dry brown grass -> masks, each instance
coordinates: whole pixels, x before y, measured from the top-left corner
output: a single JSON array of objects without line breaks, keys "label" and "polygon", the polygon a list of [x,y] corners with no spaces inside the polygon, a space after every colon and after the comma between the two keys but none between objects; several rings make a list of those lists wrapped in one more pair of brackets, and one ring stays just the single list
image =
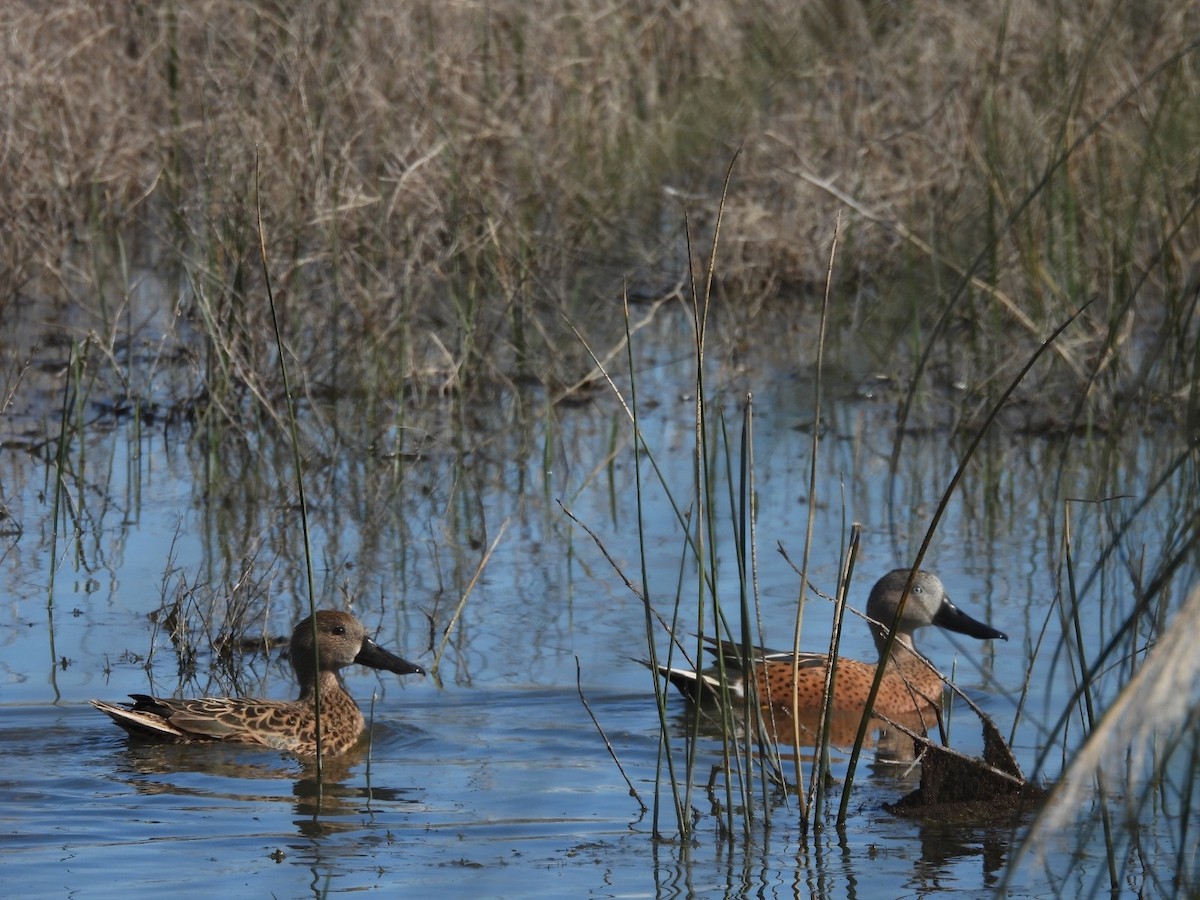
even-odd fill
[{"label": "dry brown grass", "polygon": [[703,238],[732,148],[744,144],[726,210],[720,276],[725,296],[752,315],[758,301],[821,281],[833,215],[852,201],[838,270],[844,291],[865,287],[877,308],[910,307],[917,293],[945,297],[973,261],[977,280],[959,314],[993,338],[1000,328],[1033,338],[1093,294],[1103,297],[1077,356],[1103,352],[1139,278],[1160,298],[1180,298],[1200,242],[1193,212],[1200,143],[1194,39],[1200,15],[1191,4],[1001,4],[816,2],[629,4],[492,2],[124,3],[8,3],[0,11],[4,124],[0,154],[0,215],[7,226],[0,257],[0,299],[52,295],[69,277],[104,288],[117,234],[137,260],[186,272],[192,296],[182,305],[213,342],[206,376],[251,384],[272,378],[253,215],[256,157],[261,170],[262,209],[288,337],[309,382],[398,396],[460,389],[469,382],[524,379],[567,385],[586,372],[588,362],[559,317],[616,335],[622,284],[655,294],[684,278],[683,211]]}]

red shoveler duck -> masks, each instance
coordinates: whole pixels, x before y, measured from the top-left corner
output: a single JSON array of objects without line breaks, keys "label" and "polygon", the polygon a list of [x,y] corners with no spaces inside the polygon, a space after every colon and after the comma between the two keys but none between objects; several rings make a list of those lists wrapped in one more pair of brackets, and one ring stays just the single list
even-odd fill
[{"label": "red shoveler duck", "polygon": [[[944,684],[930,663],[915,647],[913,636],[917,629],[933,625],[981,640],[1008,639],[1006,634],[969,616],[952,604],[940,579],[930,572],[917,571],[901,619],[896,623],[896,613],[911,570],[897,568],[880,579],[871,591],[866,610],[881,660],[885,649],[887,630],[895,622],[896,634],[874,705],[874,714],[905,723],[921,720],[932,721],[932,709],[941,704]],[[747,673],[752,675],[759,704],[806,718],[818,715],[822,709],[829,659],[824,653],[799,653],[755,648],[749,661],[743,664],[740,645],[728,642],[713,642],[712,651],[723,657],[728,695],[732,698],[744,697]],[[839,657],[835,674],[832,709],[835,716],[862,716],[878,665]],[[697,671],[659,666],[657,670],[691,700],[720,698],[722,691],[717,667]]]},{"label": "red shoveler duck", "polygon": [[242,698],[169,699],[140,694],[129,695],[136,702],[122,706],[95,699],[90,702],[133,736],[169,743],[226,742],[257,745],[307,756],[316,755],[316,702],[320,697],[322,754],[331,755],[344,754],[357,743],[365,728],[364,717],[339,676],[340,670],[354,663],[399,674],[425,674],[422,668],[380,647],[366,635],[363,625],[347,611],[319,610],[316,614],[316,653],[312,617],[307,617],[296,626],[291,639],[289,657],[300,686],[300,697],[294,701]]}]

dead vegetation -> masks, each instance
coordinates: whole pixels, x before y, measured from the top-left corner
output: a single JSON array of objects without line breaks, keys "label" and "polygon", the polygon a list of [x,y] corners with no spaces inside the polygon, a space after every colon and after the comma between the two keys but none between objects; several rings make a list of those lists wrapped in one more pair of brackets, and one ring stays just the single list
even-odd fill
[{"label": "dead vegetation", "polygon": [[[194,347],[201,393],[225,406],[231,382],[268,396],[273,379],[253,216],[257,165],[266,238],[291,351],[310,385],[412,398],[514,383],[573,384],[591,368],[566,322],[602,341],[618,335],[620,293],[659,295],[689,278],[683,214],[701,242],[712,223],[721,175],[736,146],[744,147],[726,204],[718,295],[749,320],[764,302],[823,281],[823,244],[837,210],[846,210],[838,291],[870,305],[851,327],[885,321],[894,332],[916,302],[926,322],[951,309],[946,328],[930,337],[971,356],[972,383],[986,391],[1007,356],[988,354],[1002,334],[1036,342],[1065,312],[1098,295],[1067,365],[1077,382],[1112,375],[1110,388],[1144,387],[1145,344],[1164,328],[1191,334],[1197,156],[1196,9],[1186,4],[1119,5],[1010,3],[980,11],[938,1],[906,6],[839,2],[628,5],[529,3],[110,3],[77,1],[63,4],[12,3],[0,13],[4,123],[0,156],[1,303],[57,300],[66,292],[110,328],[138,266],[181,273],[181,291],[163,298],[208,341]],[[1153,378],[1155,395],[1176,399],[1188,377]]]}]

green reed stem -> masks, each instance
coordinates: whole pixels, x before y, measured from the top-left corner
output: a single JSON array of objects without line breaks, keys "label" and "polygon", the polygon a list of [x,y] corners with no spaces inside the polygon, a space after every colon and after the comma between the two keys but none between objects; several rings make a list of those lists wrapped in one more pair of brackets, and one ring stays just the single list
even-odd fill
[{"label": "green reed stem", "polygon": [[[316,614],[316,595],[304,477],[304,470],[299,437],[295,404],[288,377],[285,353],[272,285],[262,217],[258,155],[256,151],[255,166],[255,185],[256,217],[261,261],[288,416],[289,432],[298,494],[306,569],[309,608],[313,637],[314,671],[319,671],[319,638]],[[319,690],[314,692],[317,788],[319,797],[323,785],[322,720],[322,700]]]},{"label": "green reed stem", "polygon": [[[736,547],[739,569],[741,637],[741,653],[744,666],[752,658],[754,640],[753,622],[756,626],[758,635],[762,635],[761,609],[758,590],[755,520],[755,495],[753,442],[753,396],[747,393],[744,407],[739,458],[739,489],[736,507],[738,536]],[[764,822],[769,828],[771,809],[768,792],[773,775],[778,782],[782,768],[777,747],[770,739],[755,691],[743,688],[743,725],[745,733],[744,755],[746,772],[752,772],[756,750],[759,767],[759,778]]]},{"label": "green reed stem", "polygon": [[809,793],[811,800],[813,830],[821,831],[825,805],[825,786],[830,777],[829,757],[830,751],[830,726],[833,713],[837,666],[840,655],[840,643],[847,602],[861,540],[862,526],[855,522],[851,527],[850,541],[838,585],[834,618],[829,650],[829,659],[820,720],[815,743],[815,754]]},{"label": "green reed stem", "polygon": [[[819,453],[820,445],[825,340],[827,331],[833,272],[840,230],[840,212],[835,219],[827,269],[827,275],[821,310],[814,381],[814,423],[812,428],[809,473],[807,518],[800,570],[800,582],[793,636],[790,708],[795,711],[798,705],[800,647],[804,609],[808,590],[808,574],[815,524]],[[801,765],[801,757],[798,751],[795,755],[795,779],[800,810],[801,828],[807,828],[808,820],[807,799],[801,787],[804,781]],[[801,744],[799,717],[792,715],[793,745],[798,748]],[[814,769],[820,766],[820,754],[814,760]]]},{"label": "green reed stem", "polygon": [[430,674],[440,683],[439,672],[442,659],[455,627],[460,619],[466,603],[490,559],[501,540],[511,520],[507,518],[502,521],[495,537],[476,566],[475,570],[463,593],[458,602],[449,622],[444,629],[442,639],[435,654],[434,661],[430,668]]},{"label": "green reed stem", "polygon": [[[651,600],[644,521],[643,488],[641,473],[641,459],[644,451],[638,415],[637,375],[633,355],[628,298],[627,291],[623,296],[626,359],[630,382],[630,403],[629,412],[632,418],[634,439],[633,445],[634,461],[635,495],[642,601],[649,661],[660,728],[659,754],[656,769],[655,788],[652,815],[652,832],[657,837],[661,835],[661,784],[662,762],[665,757],[670,782],[677,829],[681,836],[686,836],[690,827],[687,811],[688,807],[679,794],[674,755],[671,750],[667,713],[667,694],[670,684],[659,677],[656,643],[654,639],[654,615]],[[671,664],[673,645],[669,645],[667,665]]]},{"label": "green reed stem", "polygon": [[[691,287],[691,306],[696,370],[694,396],[694,443],[692,463],[694,545],[698,572],[712,574],[715,569],[709,549],[709,477],[707,427],[706,423],[704,361],[708,294],[700,295],[693,276]],[[697,632],[695,658],[698,664],[704,653],[705,612],[707,605],[707,596],[711,592],[715,620],[720,621],[719,599],[715,577],[709,590],[709,580],[702,576],[696,580],[696,624]],[[698,707],[693,712],[686,777],[685,808],[691,808],[691,793],[694,780],[692,765],[699,733],[700,711]],[[726,778],[725,833],[732,834],[733,805],[730,784]],[[728,772],[728,745],[723,739],[722,746]],[[686,225],[688,240],[688,258],[691,259],[690,225]],[[726,683],[722,672],[721,683]]]},{"label": "green reed stem", "polygon": [[58,556],[57,552],[61,512],[64,531],[66,524],[66,494],[65,471],[70,443],[71,427],[71,411],[80,391],[81,365],[77,347],[73,342],[70,348],[66,383],[64,388],[56,453],[52,508],[52,522],[46,607],[50,662],[50,678],[57,702],[60,696],[56,676],[57,657],[53,614]]}]

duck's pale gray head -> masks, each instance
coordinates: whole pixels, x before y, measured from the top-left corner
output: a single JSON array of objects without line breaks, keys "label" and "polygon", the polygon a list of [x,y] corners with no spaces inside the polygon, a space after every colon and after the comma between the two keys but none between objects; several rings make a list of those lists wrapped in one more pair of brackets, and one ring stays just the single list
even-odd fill
[{"label": "duck's pale gray head", "polygon": [[[931,572],[917,570],[903,614],[896,626],[897,638],[909,638],[904,642],[911,644],[911,635],[918,628],[934,625],[978,639],[1008,639],[1006,634],[962,612],[950,600],[940,579]],[[911,571],[907,569],[896,569],[881,578],[872,589],[867,606],[867,615],[872,619],[890,627],[896,619],[896,613]]]},{"label": "duck's pale gray head", "polygon": [[313,646],[314,631],[311,617],[306,618],[297,625],[293,633],[289,654],[300,681],[304,683],[303,673],[312,669],[315,657],[319,671],[336,671],[353,663],[402,674],[424,673],[420,667],[382,648],[367,636],[363,625],[350,613],[332,610],[318,610],[316,614],[316,644],[318,652],[314,657]]}]

